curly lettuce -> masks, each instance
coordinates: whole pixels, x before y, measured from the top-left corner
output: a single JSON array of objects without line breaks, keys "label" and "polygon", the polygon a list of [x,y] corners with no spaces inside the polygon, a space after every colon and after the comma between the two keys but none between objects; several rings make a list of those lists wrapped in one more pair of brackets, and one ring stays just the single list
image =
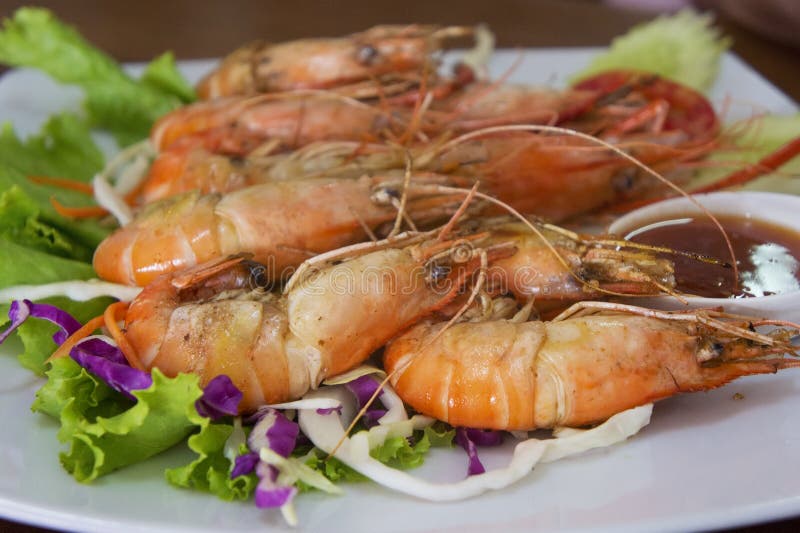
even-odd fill
[{"label": "curly lettuce", "polygon": [[167,470],[166,477],[169,482],[178,487],[199,490],[210,493],[226,501],[235,500],[249,500],[252,496],[259,479],[253,472],[243,475],[231,477],[232,464],[225,454],[225,446],[233,431],[233,425],[221,423],[208,423],[199,432],[188,439],[188,447],[196,454],[196,458],[186,465]]},{"label": "curly lettuce", "polygon": [[[57,187],[31,182],[29,176],[57,176],[84,182],[103,167],[103,156],[94,143],[85,124],[76,115],[64,114],[50,118],[39,134],[24,140],[19,139],[7,124],[0,132],[0,288],[17,285],[46,283],[74,279],[89,279],[96,276],[90,262],[94,248],[110,231],[97,220],[76,221],[64,218],[55,211],[50,202],[52,196],[69,205],[85,205],[92,200],[87,195]],[[16,331],[25,348],[19,358],[22,365],[38,374],[44,373],[44,360],[56,349],[51,336],[56,327],[51,324],[38,321],[28,321]],[[73,302],[63,297],[46,300],[84,321],[99,314],[108,303],[109,299],[98,299],[87,302]],[[0,303],[0,327],[6,322],[7,304]]]},{"label": "curly lettuce", "polygon": [[94,249],[110,230],[95,220],[74,220],[65,218],[58,214],[51,204],[51,197],[69,206],[84,206],[94,204],[91,196],[64,188],[32,182],[30,178],[39,176],[63,178],[87,184],[104,165],[104,157],[91,138],[89,129],[76,115],[65,113],[51,118],[43,127],[40,133],[24,140],[17,137],[10,125],[5,124],[0,132],[0,216],[0,237],[55,255],[88,262]]},{"label": "curly lettuce", "polygon": [[[65,205],[81,207],[95,204],[90,195],[56,186],[33,182],[32,177],[53,177],[87,184],[104,165],[103,154],[92,139],[90,126],[102,128],[113,134],[122,145],[145,137],[154,121],[164,113],[194,98],[193,90],[180,74],[171,55],[165,54],[149,64],[139,79],[132,79],[107,55],[91,46],[73,29],[59,21],[47,9],[21,8],[4,21],[0,36],[0,63],[41,69],[60,82],[79,85],[85,92],[86,118],[67,112],[52,117],[38,134],[26,139],[19,138],[9,123],[0,126],[0,288],[24,284],[37,284],[96,277],[91,265],[93,250],[112,228],[99,219],[77,220],[64,218],[52,207],[51,198]],[[52,325],[31,321],[17,331],[25,347],[19,361],[34,372],[42,373],[44,360],[54,348],[51,338]],[[100,313],[109,300],[103,299],[81,303],[57,299],[51,301],[83,320]],[[0,327],[4,322],[8,306],[0,304]]]},{"label": "curly lettuce", "polygon": [[167,53],[154,60],[139,79],[132,78],[110,57],[87,42],[77,31],[60,21],[49,10],[38,8],[19,8],[12,17],[5,20],[0,35],[0,62],[13,66],[32,67],[42,70],[61,83],[77,85],[86,93],[84,105],[91,125],[112,133],[122,147],[146,137],[153,122],[163,114],[194,99],[193,89],[178,72],[172,55]]},{"label": "curly lettuce", "polygon": [[68,449],[59,456],[65,469],[80,482],[90,482],[101,476],[128,465],[140,462],[180,443],[197,430],[209,432],[210,420],[198,414],[194,403],[203,395],[198,376],[184,373],[174,378],[167,378],[157,369],[152,372],[153,384],[147,389],[132,391],[136,401],[132,402],[81,367],[70,358],[62,358],[53,362],[52,367],[47,373],[49,379],[38,393],[32,408],[58,418],[62,424],[57,438],[68,445]]}]

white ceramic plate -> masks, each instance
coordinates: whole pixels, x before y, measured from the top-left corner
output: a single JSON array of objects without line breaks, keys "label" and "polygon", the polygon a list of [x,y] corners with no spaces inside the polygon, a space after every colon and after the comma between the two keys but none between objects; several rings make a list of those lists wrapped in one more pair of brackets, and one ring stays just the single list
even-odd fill
[{"label": "white ceramic plate", "polygon": [[[629,442],[537,468],[529,477],[506,489],[460,503],[434,504],[391,493],[373,484],[347,484],[343,498],[307,493],[296,500],[302,529],[353,532],[410,531],[562,530],[585,531],[693,530],[724,527],[800,515],[800,478],[797,474],[797,454],[800,449],[800,372],[787,371],[782,374],[747,378],[715,391],[672,398],[656,405],[651,424]],[[77,484],[58,464],[57,423],[43,415],[33,414],[28,409],[41,382],[19,367],[12,356],[19,348],[12,344],[0,350],[0,516],[52,528],[91,531],[197,531],[287,529],[278,513],[258,510],[251,504],[223,502],[209,495],[174,489],[163,480],[163,469],[187,461],[186,451],[177,449],[145,463],[110,475],[89,486]],[[49,114],[78,104],[80,93],[59,87],[37,73],[19,70],[0,79],[0,114],[21,132],[32,133]],[[727,55],[711,99],[717,104],[733,96],[731,119],[749,114],[753,105],[781,114],[796,112],[794,104],[735,57]],[[596,50],[588,49],[529,50],[512,79],[559,85],[585,64]],[[465,470],[465,457],[457,451],[436,451],[419,473],[428,478],[458,480]],[[514,62],[517,52],[498,53],[491,69],[498,74]],[[210,63],[184,63],[186,74],[195,79]],[[503,450],[482,453],[486,466],[500,463]]]}]

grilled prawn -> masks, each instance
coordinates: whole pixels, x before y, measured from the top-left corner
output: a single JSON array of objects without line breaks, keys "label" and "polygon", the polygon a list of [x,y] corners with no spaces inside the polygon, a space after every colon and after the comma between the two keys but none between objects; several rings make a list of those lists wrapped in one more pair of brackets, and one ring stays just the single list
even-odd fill
[{"label": "grilled prawn", "polygon": [[[367,88],[372,87],[371,80],[376,80],[383,85],[406,80],[418,81],[419,73],[425,69],[435,71],[436,65],[432,54],[441,49],[452,39],[473,36],[475,29],[467,27],[442,27],[419,25],[382,25],[346,37],[303,39],[276,44],[259,41],[248,44],[236,50],[224,59],[219,67],[204,78],[196,90],[201,98],[208,99],[224,96],[309,89],[329,89],[366,82]],[[352,89],[364,90],[363,84]],[[382,89],[378,88],[372,91],[373,96]]]},{"label": "grilled prawn", "polygon": [[[626,306],[588,302],[575,304],[576,315],[548,322],[507,319],[489,319],[450,325],[425,320],[390,343],[385,352],[384,363],[397,394],[409,405],[420,412],[457,426],[510,430],[562,427],[578,427],[603,421],[617,413],[680,393],[713,389],[741,376],[775,372],[781,369],[800,366],[800,361],[778,355],[795,352],[788,339],[792,333],[780,330],[764,336],[750,329],[760,322],[745,317],[729,318],[707,311],[669,314]],[[582,310],[601,312],[583,316]]]},{"label": "grilled prawn", "polygon": [[[256,260],[269,264],[271,277],[276,280],[314,254],[365,240],[382,225],[395,220],[397,211],[393,206],[372,201],[372,195],[381,188],[386,176],[364,177],[352,180],[316,179],[268,182],[225,195],[191,192],[148,205],[134,220],[105,239],[95,251],[93,265],[101,279],[135,285],[145,285],[160,274],[180,270],[218,257],[241,252],[253,253]],[[421,223],[443,217],[442,197],[410,199],[405,208],[408,215]]]},{"label": "grilled prawn", "polygon": [[[262,404],[296,398],[328,377],[345,371],[363,362],[371,353],[406,328],[433,312],[451,313],[465,297],[462,291],[483,290],[484,285],[473,287],[475,277],[486,276],[485,267],[515,255],[520,241],[508,242],[483,232],[456,232],[441,240],[434,231],[356,245],[324,254],[301,265],[280,297],[266,290],[271,282],[265,265],[237,257],[215,261],[161,276],[145,287],[129,308],[126,319],[126,337],[145,368],[157,367],[169,375],[195,371],[204,383],[220,374],[227,374],[246,396],[242,408],[249,411]],[[659,292],[663,284],[653,278],[653,258],[636,257],[618,269],[595,270],[597,277],[591,276],[592,268],[583,269],[583,281],[596,289],[625,282],[636,292]],[[580,293],[555,283],[553,277],[565,278],[565,272],[546,272],[554,266],[543,263],[541,277],[524,281],[527,289],[538,283],[542,300],[582,297]],[[670,267],[662,260],[663,276],[669,276]],[[504,268],[513,277],[513,264]],[[543,290],[548,283],[553,285],[553,291]],[[632,274],[641,263],[642,271]]]},{"label": "grilled prawn", "polygon": [[323,380],[356,366],[400,331],[452,301],[477,265],[456,269],[445,275],[431,276],[433,267],[440,273],[447,259],[429,260],[418,256],[425,244],[413,237],[405,241],[391,241],[391,246],[354,257],[343,256],[340,264],[325,265],[280,296],[270,292],[264,266],[239,257],[213,261],[182,272],[161,276],[146,287],[130,305],[125,322],[125,335],[145,369],[158,368],[168,375],[189,372],[197,373],[205,384],[219,374],[227,374],[244,395],[240,410],[251,411],[263,404],[296,399]]}]

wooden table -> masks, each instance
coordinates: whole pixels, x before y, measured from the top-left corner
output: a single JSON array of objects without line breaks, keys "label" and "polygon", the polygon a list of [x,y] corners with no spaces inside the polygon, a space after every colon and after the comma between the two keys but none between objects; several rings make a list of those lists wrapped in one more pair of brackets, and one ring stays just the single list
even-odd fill
[{"label": "wooden table", "polygon": [[[380,23],[407,23],[470,24],[486,21],[496,34],[500,47],[575,46],[603,45],[635,24],[650,18],[649,14],[609,7],[593,1],[564,0],[407,0],[385,4],[374,0],[348,0],[311,2],[307,0],[252,0],[204,1],[190,0],[118,2],[82,0],[63,2],[39,0],[37,4],[51,7],[63,19],[77,27],[89,40],[122,62],[148,60],[171,48],[179,59],[216,57],[226,53],[248,40],[262,38],[278,41],[306,36],[347,34]],[[733,51],[745,60],[796,101],[800,101],[800,50],[772,42],[745,29],[732,21],[721,18],[718,23],[734,40]],[[737,531],[800,531],[800,518],[756,527],[744,528]],[[0,531],[19,533],[45,530],[0,520]],[[25,2],[0,0],[0,15],[5,17]]]}]

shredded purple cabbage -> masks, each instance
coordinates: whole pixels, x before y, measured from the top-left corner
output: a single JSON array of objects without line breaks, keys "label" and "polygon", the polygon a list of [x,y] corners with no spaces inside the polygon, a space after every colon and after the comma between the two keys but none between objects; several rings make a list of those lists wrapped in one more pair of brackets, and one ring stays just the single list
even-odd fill
[{"label": "shredded purple cabbage", "polygon": [[238,413],[238,406],[241,401],[243,394],[233,383],[227,375],[218,375],[207,384],[200,399],[197,400],[195,404],[196,409],[200,415],[214,420],[218,420],[226,416],[236,416]]},{"label": "shredded purple cabbage", "polygon": [[260,459],[258,454],[254,452],[250,452],[242,455],[236,456],[234,466],[229,477],[233,479],[240,476],[249,474],[254,471]]},{"label": "shredded purple cabbage", "polygon": [[480,429],[472,428],[464,428],[469,439],[479,446],[486,447],[499,446],[503,441],[503,432],[495,430]]},{"label": "shredded purple cabbage", "polygon": [[78,342],[70,351],[70,357],[88,371],[100,378],[112,388],[123,394],[130,399],[135,400],[132,391],[150,388],[153,379],[149,373],[133,368],[128,363],[119,348],[99,337],[89,337]]},{"label": "shredded purple cabbage", "polygon": [[[360,377],[345,384],[345,387],[356,397],[358,404],[358,408],[361,409],[368,403],[380,386],[380,383],[368,375]],[[371,408],[366,411],[362,419],[366,428],[370,428],[378,424],[378,421],[388,412],[384,409],[376,408]],[[383,394],[382,389],[375,398],[379,400]]]},{"label": "shredded purple cabbage", "polygon": [[368,409],[365,413],[362,419],[364,426],[368,429],[377,425],[378,425],[379,421],[388,411],[384,409]]},{"label": "shredded purple cabbage", "polygon": [[273,466],[260,461],[256,468],[256,473],[260,479],[255,491],[255,502],[257,507],[262,508],[276,508],[281,507],[292,500],[298,490],[293,486],[278,485],[276,482],[278,475],[278,470]]},{"label": "shredded purple cabbage", "polygon": [[0,333],[0,344],[4,342],[8,337],[15,330],[30,317],[47,320],[57,325],[60,329],[53,335],[53,339],[56,344],[61,345],[71,335],[81,327],[80,323],[68,313],[54,306],[47,304],[41,304],[33,303],[28,300],[16,300],[11,303],[8,314],[11,324],[4,332]]},{"label": "shredded purple cabbage", "polygon": [[262,448],[268,448],[283,457],[288,457],[295,448],[299,431],[299,425],[291,421],[278,411],[274,409],[263,410],[262,418],[255,425],[248,438],[248,445],[251,451],[258,453]]},{"label": "shredded purple cabbage", "polygon": [[317,414],[324,415],[328,415],[334,413],[334,412],[340,415],[342,414],[342,406],[340,405],[336,407],[324,408],[319,408],[316,410]]},{"label": "shredded purple cabbage", "polygon": [[289,457],[296,445],[297,436],[299,432],[299,428],[298,424],[288,420],[285,416],[279,413],[274,422],[266,432],[266,436],[272,450],[284,457]]},{"label": "shredded purple cabbage", "polygon": [[498,431],[490,430],[484,430],[459,427],[456,431],[455,441],[466,451],[469,459],[468,471],[467,472],[468,476],[485,473],[485,469],[478,456],[477,446],[496,446],[501,444],[503,440],[502,433]]},{"label": "shredded purple cabbage", "polygon": [[[345,384],[345,387],[357,397],[359,410],[368,403],[379,386],[378,382],[368,375],[364,375]],[[383,394],[382,390],[377,397],[378,399]]]},{"label": "shredded purple cabbage", "polygon": [[279,472],[275,467],[259,460],[259,453],[261,449],[268,448],[283,457],[288,457],[295,448],[299,431],[299,425],[291,421],[279,411],[271,408],[267,408],[260,411],[261,416],[248,437],[248,446],[256,458],[241,459],[237,457],[233,472],[250,473],[254,465],[256,473],[260,479],[255,491],[255,502],[258,508],[271,508],[280,507],[291,501],[298,491],[294,486],[277,485],[277,480]]}]

